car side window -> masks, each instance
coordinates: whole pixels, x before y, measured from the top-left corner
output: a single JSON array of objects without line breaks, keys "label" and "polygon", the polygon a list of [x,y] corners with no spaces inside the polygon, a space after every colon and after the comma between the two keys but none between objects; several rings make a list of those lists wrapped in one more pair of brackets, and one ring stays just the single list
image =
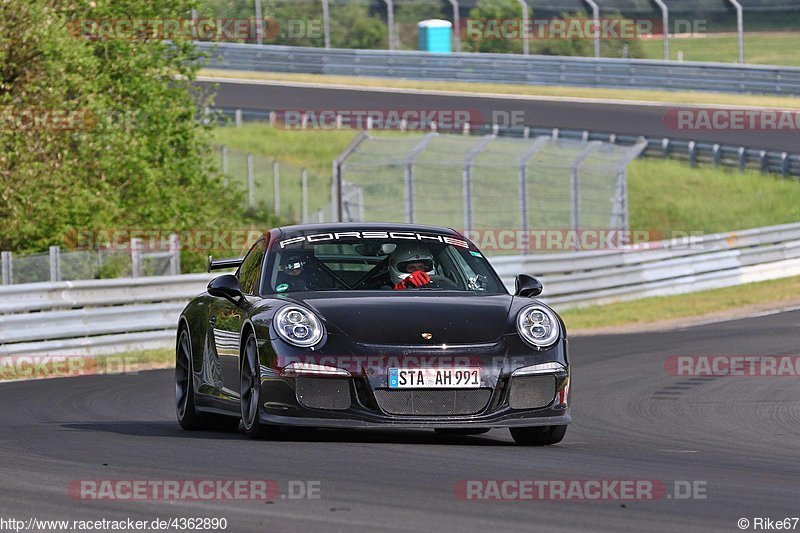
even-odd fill
[{"label": "car side window", "polygon": [[245,258],[239,270],[238,276],[242,293],[250,295],[255,295],[258,290],[266,248],[265,241],[261,238],[252,248]]}]

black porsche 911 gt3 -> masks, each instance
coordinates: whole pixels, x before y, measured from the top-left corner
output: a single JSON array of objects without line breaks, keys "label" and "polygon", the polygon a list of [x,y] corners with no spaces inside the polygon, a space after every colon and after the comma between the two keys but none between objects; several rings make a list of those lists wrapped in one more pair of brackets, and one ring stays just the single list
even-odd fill
[{"label": "black porsche 911 gt3", "polygon": [[280,426],[332,428],[432,428],[442,433],[479,434],[494,428],[508,427],[516,443],[532,445],[554,444],[562,440],[570,420],[570,373],[565,326],[557,313],[534,298],[543,291],[540,282],[527,275],[517,276],[515,294],[510,295],[494,270],[475,245],[455,230],[421,225],[361,223],[335,223],[283,227],[267,231],[242,259],[210,261],[209,271],[236,268],[235,274],[224,274],[211,281],[206,292],[194,298],[181,313],[177,332],[175,385],[178,421],[184,429],[237,429],[241,419],[247,436],[266,437]]}]

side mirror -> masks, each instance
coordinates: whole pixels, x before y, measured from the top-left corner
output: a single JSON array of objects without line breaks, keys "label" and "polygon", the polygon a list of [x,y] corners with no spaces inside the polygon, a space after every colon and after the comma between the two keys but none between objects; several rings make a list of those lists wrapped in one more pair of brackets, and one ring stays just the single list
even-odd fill
[{"label": "side mirror", "polygon": [[243,294],[239,284],[238,278],[232,274],[225,274],[213,279],[208,285],[208,291],[212,296],[225,298],[237,303],[243,299]]},{"label": "side mirror", "polygon": [[543,285],[539,280],[531,276],[523,274],[521,274],[516,277],[515,284],[515,295],[523,297],[534,297],[540,295],[543,290]]}]

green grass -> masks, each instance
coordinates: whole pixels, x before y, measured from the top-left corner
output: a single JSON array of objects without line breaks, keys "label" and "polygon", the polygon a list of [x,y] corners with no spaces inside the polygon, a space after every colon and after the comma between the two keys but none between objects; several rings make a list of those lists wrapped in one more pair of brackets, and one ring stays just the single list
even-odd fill
[{"label": "green grass", "polygon": [[626,302],[568,310],[560,313],[569,330],[584,330],[625,325],[653,323],[662,320],[700,316],[711,313],[750,306],[757,306],[767,304],[778,306],[782,303],[797,302],[800,298],[800,277],[792,277],[682,295],[648,298]]},{"label": "green grass", "polygon": [[668,233],[673,232],[695,232],[710,233],[765,226],[800,221],[800,182],[751,171],[741,173],[736,170],[711,167],[691,168],[684,162],[654,159],[636,160],[630,165],[628,179],[630,228]]},{"label": "green grass", "polygon": [[[685,162],[657,159],[635,160],[629,167],[629,224],[632,229],[652,231],[665,236],[673,232],[718,232],[800,221],[800,183],[753,171],[739,172],[735,170],[705,166],[691,169]],[[216,141],[236,149],[262,156],[275,156],[288,167],[282,171],[281,198],[295,207],[299,204],[299,167],[306,167],[312,172],[311,189],[311,209],[316,209],[330,201],[331,162],[357,134],[352,131],[291,131],[275,129],[263,124],[247,124],[240,128],[228,127],[218,128],[215,132]],[[236,172],[241,177],[245,176],[244,166],[239,166]],[[270,177],[262,188],[271,192]]]},{"label": "green grass", "polygon": [[174,366],[175,356],[174,350],[169,349],[137,351],[87,357],[63,356],[65,357],[51,356],[47,360],[36,357],[32,360],[23,356],[17,363],[11,358],[0,357],[0,381],[24,379],[50,378],[89,375],[127,373],[159,368],[170,368]]},{"label": "green grass", "polygon": [[[745,61],[749,63],[788,66],[800,66],[800,32],[773,32],[769,33],[745,33],[744,42]],[[687,38],[674,38],[670,40],[670,57],[677,60],[678,53],[682,52],[684,61],[738,62],[738,43],[736,33],[720,35],[710,35],[705,37]],[[647,58],[656,59],[663,59],[663,41],[656,39],[640,41]]]}]

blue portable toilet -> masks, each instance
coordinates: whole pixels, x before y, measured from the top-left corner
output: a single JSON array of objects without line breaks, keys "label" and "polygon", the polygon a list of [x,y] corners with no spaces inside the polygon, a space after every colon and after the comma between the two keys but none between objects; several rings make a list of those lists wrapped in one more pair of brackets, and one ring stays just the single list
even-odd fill
[{"label": "blue portable toilet", "polygon": [[434,19],[422,21],[418,23],[418,46],[419,50],[438,53],[452,53],[452,23],[446,20]]}]

